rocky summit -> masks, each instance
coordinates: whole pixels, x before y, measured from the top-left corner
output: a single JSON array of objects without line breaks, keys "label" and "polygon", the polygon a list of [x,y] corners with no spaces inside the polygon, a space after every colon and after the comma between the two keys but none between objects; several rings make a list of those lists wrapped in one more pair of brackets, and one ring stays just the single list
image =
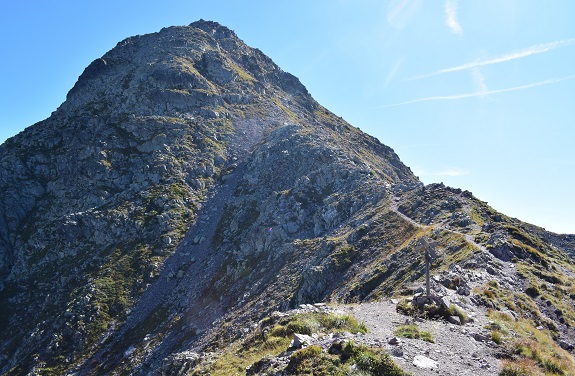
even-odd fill
[{"label": "rocky summit", "polygon": [[[203,19],[184,27],[168,27],[156,33],[128,38],[86,68],[60,107],[47,119],[31,126],[0,145],[0,375],[111,375],[326,374],[447,374],[466,368],[474,375],[503,373],[513,369],[552,374],[574,374],[575,322],[575,236],[555,234],[501,214],[468,192],[438,184],[424,185],[388,146],[355,128],[317,103],[298,79],[284,71],[260,51],[244,44],[231,29]],[[430,264],[432,298],[425,295],[425,243],[435,249]],[[465,363],[449,353],[446,337],[457,339],[457,349],[472,348]],[[435,348],[422,349],[435,334]],[[405,319],[411,328],[411,336],[402,329]]]}]

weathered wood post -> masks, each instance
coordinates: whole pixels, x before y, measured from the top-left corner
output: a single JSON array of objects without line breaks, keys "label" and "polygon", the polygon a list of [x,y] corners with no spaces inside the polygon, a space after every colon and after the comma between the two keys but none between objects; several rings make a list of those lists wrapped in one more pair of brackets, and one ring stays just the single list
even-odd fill
[{"label": "weathered wood post", "polygon": [[432,260],[438,257],[435,251],[435,248],[437,244],[436,242],[428,242],[427,237],[425,236],[419,239],[416,246],[419,251],[423,251],[424,255],[426,272],[426,296],[428,300],[431,298],[430,287],[430,268],[431,260]]},{"label": "weathered wood post", "polygon": [[431,296],[430,291],[430,261],[429,246],[427,246],[425,252],[425,256],[426,276],[426,295],[429,300]]}]

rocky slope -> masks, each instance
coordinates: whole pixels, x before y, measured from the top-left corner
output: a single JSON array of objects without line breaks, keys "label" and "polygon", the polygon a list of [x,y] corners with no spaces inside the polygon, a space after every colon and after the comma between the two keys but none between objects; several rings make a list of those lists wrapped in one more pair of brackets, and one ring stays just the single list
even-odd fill
[{"label": "rocky slope", "polygon": [[[416,241],[425,235],[438,241],[440,257],[433,263],[433,273],[440,276],[457,269],[457,289],[493,310],[508,311],[548,331],[553,339],[567,348],[575,333],[575,268],[575,236],[553,234],[498,213],[468,192],[437,185],[423,186],[390,148],[353,127],[318,104],[296,77],[283,71],[259,50],[246,46],[232,31],[214,22],[198,21],[188,26],[166,28],[157,33],[128,38],[86,68],[64,103],[50,116],[0,145],[0,369],[1,374],[172,374],[192,364],[169,367],[176,354],[207,354],[243,339],[258,322],[271,312],[323,301],[354,303],[377,300],[393,295],[410,294],[423,275],[422,260]],[[499,259],[489,273],[498,288],[479,285],[472,289],[463,272],[485,267],[486,257]],[[515,266],[513,276],[502,272],[507,264]]]}]

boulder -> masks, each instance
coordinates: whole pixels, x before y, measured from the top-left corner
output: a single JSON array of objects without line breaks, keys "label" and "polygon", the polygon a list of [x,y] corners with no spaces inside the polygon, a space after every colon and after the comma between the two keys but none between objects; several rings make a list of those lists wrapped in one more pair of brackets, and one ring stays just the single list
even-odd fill
[{"label": "boulder", "polygon": [[291,349],[297,349],[314,344],[316,342],[314,338],[308,335],[298,333],[294,333],[294,336],[290,346]]},{"label": "boulder", "polygon": [[438,362],[423,355],[416,355],[414,358],[413,363],[416,367],[426,369],[434,370],[438,368]]}]

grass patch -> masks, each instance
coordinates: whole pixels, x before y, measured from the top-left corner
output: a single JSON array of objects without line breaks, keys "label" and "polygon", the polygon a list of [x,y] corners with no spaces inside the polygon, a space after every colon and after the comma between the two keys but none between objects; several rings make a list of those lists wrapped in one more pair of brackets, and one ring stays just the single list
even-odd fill
[{"label": "grass patch", "polygon": [[277,355],[286,349],[289,345],[291,340],[286,337],[269,336],[267,339],[253,343],[251,348],[245,348],[239,345],[235,345],[219,356],[216,361],[207,368],[194,370],[190,375],[209,375],[218,376],[241,375],[245,375],[245,371],[247,367],[267,356],[273,355]]},{"label": "grass patch", "polygon": [[412,316],[416,313],[415,312],[413,305],[406,299],[404,298],[400,300],[396,306],[396,312],[400,313],[407,316]]},{"label": "grass patch", "polygon": [[228,61],[228,65],[242,80],[252,84],[255,82],[255,78],[235,64],[230,61]]},{"label": "grass patch", "polygon": [[540,371],[535,361],[528,359],[522,359],[518,360],[507,360],[503,361],[503,366],[499,376],[520,376],[541,375]]},{"label": "grass patch", "polygon": [[284,332],[287,336],[297,333],[309,335],[313,333],[347,332],[352,333],[367,333],[367,328],[364,323],[360,323],[352,316],[346,315],[315,313],[297,314],[283,325],[281,323],[272,330],[278,332]]},{"label": "grass patch", "polygon": [[427,331],[423,331],[416,325],[402,325],[397,328],[394,332],[395,335],[399,337],[414,339],[420,339],[427,342],[434,343],[435,342],[431,333]]},{"label": "grass patch", "polygon": [[471,218],[478,226],[482,226],[485,224],[485,220],[481,212],[480,212],[474,207],[472,207],[469,214]]},{"label": "grass patch", "polygon": [[291,355],[289,364],[286,370],[288,375],[312,375],[339,376],[350,375],[350,367],[355,364],[356,370],[353,374],[374,375],[403,376],[408,374],[401,370],[391,359],[389,355],[380,350],[358,345],[351,342],[347,342],[343,344],[334,344],[328,353],[324,353],[319,346],[310,346],[300,350]]},{"label": "grass patch", "polygon": [[[503,344],[513,359],[505,361],[500,375],[539,375],[543,374],[562,375],[575,375],[575,361],[571,355],[566,351],[559,347],[547,330],[542,331],[535,328],[529,320],[525,319],[521,319],[515,321],[506,315],[499,312],[491,311],[488,316],[492,318],[497,326],[492,333],[492,338],[497,344],[498,332],[502,334],[507,331],[514,334],[513,340]],[[499,336],[502,343],[503,343],[503,337]]]},{"label": "grass patch", "polygon": [[[359,323],[354,317],[347,315],[320,313],[307,313],[284,317],[269,317],[263,320],[255,331],[245,339],[235,343],[222,352],[210,363],[205,361],[194,368],[189,375],[211,375],[215,376],[234,375],[245,375],[246,368],[257,363],[270,356],[276,356],[288,348],[294,333],[306,334],[319,333],[325,334],[334,332],[367,333],[367,328],[363,323]],[[327,354],[321,354],[321,350],[312,346],[294,353],[292,369],[307,369],[310,363],[319,368],[313,374],[335,375],[337,370],[337,364],[331,364],[331,354],[325,365],[323,357]]]},{"label": "grass patch", "polygon": [[463,324],[468,322],[469,321],[469,317],[467,316],[466,312],[457,306],[453,304],[451,304],[448,308],[446,313],[450,316],[455,316],[459,317],[461,323]]},{"label": "grass patch", "polygon": [[493,330],[491,334],[491,338],[493,342],[499,345],[501,345],[503,342],[503,335],[501,331],[497,330]]},{"label": "grass patch", "polygon": [[348,268],[353,262],[356,252],[353,246],[347,245],[342,247],[332,254],[331,257],[333,263],[337,271],[342,271]]},{"label": "grass patch", "polygon": [[287,116],[287,117],[291,122],[296,123],[298,118],[295,113],[282,103],[281,99],[278,98],[274,96],[273,99],[274,102],[280,110],[281,109]]}]

